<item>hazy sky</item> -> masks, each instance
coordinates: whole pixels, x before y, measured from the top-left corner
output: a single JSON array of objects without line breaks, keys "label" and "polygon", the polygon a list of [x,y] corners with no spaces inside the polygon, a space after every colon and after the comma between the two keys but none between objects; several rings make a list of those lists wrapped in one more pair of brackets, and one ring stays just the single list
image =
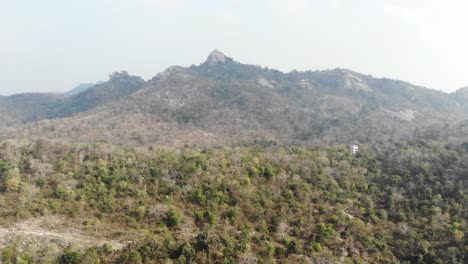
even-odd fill
[{"label": "hazy sky", "polygon": [[30,91],[66,91],[81,83],[106,80],[109,73],[119,70],[125,70],[148,79],[172,65],[187,66],[203,62],[211,50],[217,48],[240,62],[264,65],[284,71],[297,70],[317,70],[341,67],[380,77],[389,77],[436,89],[451,91],[468,85],[468,35],[466,29],[468,25],[468,1],[464,0],[241,0],[24,0],[0,0],[0,94],[8,94]]}]

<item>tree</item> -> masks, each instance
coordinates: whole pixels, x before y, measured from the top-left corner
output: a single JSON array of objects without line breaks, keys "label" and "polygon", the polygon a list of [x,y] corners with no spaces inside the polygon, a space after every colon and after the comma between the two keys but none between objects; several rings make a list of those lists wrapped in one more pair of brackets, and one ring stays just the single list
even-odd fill
[{"label": "tree", "polygon": [[172,207],[171,207],[168,212],[166,218],[166,223],[168,227],[176,227],[181,224],[182,219],[182,215],[176,208]]},{"label": "tree", "polygon": [[74,249],[70,246],[68,246],[60,258],[59,262],[61,263],[59,264],[79,264],[82,256],[81,252],[78,251]]}]

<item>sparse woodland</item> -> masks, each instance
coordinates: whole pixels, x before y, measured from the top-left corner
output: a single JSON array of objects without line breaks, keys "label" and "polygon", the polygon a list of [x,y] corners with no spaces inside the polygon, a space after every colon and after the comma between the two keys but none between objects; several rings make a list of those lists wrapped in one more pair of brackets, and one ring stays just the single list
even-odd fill
[{"label": "sparse woodland", "polygon": [[468,215],[467,169],[468,149],[465,144],[421,139],[410,141],[391,141],[363,146],[356,156],[350,155],[347,145],[327,148],[234,147],[128,148],[111,145],[89,144],[85,145],[43,141],[26,144],[8,142],[0,144],[0,218],[4,227],[26,219],[55,215],[65,219],[68,224],[80,229],[83,233],[106,239],[129,241],[124,248],[114,248],[108,244],[85,249],[77,245],[41,244],[19,238],[11,239],[0,251],[1,263],[275,263],[439,263],[463,263],[468,257],[467,223]]}]

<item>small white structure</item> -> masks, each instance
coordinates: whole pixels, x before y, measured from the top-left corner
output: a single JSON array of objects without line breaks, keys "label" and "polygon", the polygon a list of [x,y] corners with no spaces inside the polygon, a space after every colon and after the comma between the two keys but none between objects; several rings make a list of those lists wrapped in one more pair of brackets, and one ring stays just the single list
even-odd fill
[{"label": "small white structure", "polygon": [[352,145],[350,149],[352,155],[356,155],[359,149],[359,146],[357,145]]}]

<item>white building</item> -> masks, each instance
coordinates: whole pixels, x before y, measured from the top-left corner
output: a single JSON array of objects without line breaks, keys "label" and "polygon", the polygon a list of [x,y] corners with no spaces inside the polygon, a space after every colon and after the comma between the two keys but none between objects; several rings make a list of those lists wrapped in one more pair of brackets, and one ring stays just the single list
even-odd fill
[{"label": "white building", "polygon": [[352,155],[356,155],[359,149],[359,146],[357,145],[352,145],[350,150]]}]

